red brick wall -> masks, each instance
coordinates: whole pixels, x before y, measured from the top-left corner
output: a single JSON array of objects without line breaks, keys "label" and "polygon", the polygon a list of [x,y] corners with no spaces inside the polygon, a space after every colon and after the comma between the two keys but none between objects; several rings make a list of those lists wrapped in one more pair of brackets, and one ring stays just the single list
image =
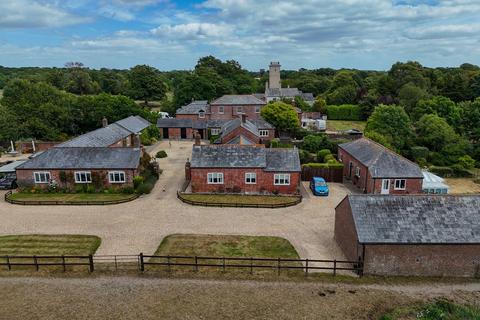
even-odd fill
[{"label": "red brick wall", "polygon": [[206,113],[204,118],[201,118],[197,115],[199,114],[179,114],[174,116],[176,117],[174,118],[183,119],[201,120],[206,120],[210,119],[210,115]]},{"label": "red brick wall", "polygon": [[50,172],[51,179],[56,181],[60,188],[72,188],[78,185],[83,185],[81,184],[76,184],[73,179],[73,183],[69,184],[68,182],[65,184],[62,183],[60,177],[60,172],[64,171],[68,174],[74,174],[75,171],[90,171],[92,174],[97,173],[104,175],[103,184],[104,187],[120,187],[133,186],[133,179],[137,174],[137,170],[127,169],[115,169],[110,171],[125,171],[126,177],[126,183],[118,183],[110,184],[108,178],[108,170],[74,169],[76,170],[46,170],[42,169],[36,170],[27,170],[17,169],[16,172],[17,178],[17,182],[20,187],[28,187],[32,186],[41,187],[47,187],[49,184],[35,184],[34,179],[34,172],[40,171],[43,172]]},{"label": "red brick wall", "polygon": [[[234,105],[236,106],[228,105],[223,105],[224,109],[224,113],[222,114],[219,113],[219,105],[211,105],[211,114],[210,119],[231,119],[238,118],[241,113],[246,114],[247,118],[252,120],[256,119],[260,117],[260,113],[255,113],[256,105]],[[237,107],[242,106],[242,112],[240,113],[237,112]],[[261,108],[265,105],[257,105]]]},{"label": "red brick wall", "polygon": [[365,252],[365,257],[364,274],[386,275],[421,276],[467,276],[472,277],[480,272],[480,245],[366,245]]},{"label": "red brick wall", "polygon": [[242,135],[255,144],[261,143],[260,142],[260,138],[254,134],[250,131],[240,126],[241,127],[239,127],[232,131],[222,139],[222,143],[227,143],[233,139],[240,135]]},{"label": "red brick wall", "polygon": [[348,260],[356,261],[362,255],[361,248],[359,247],[357,239],[358,239],[352,215],[350,206],[348,201],[348,197],[345,197],[335,209],[335,218],[334,237],[337,243],[342,250]]},{"label": "red brick wall", "polygon": [[[172,139],[181,139],[181,128],[168,128],[169,137],[167,138]],[[186,128],[186,138],[184,139],[192,139],[194,138],[193,133],[194,130],[191,128]],[[163,131],[163,129],[160,130]]]},{"label": "red brick wall", "polygon": [[[344,165],[343,174],[347,179],[350,178],[353,184],[366,193],[379,194],[381,193],[382,179],[373,179],[367,167],[360,163],[359,161],[344,150],[340,148],[338,150],[338,157]],[[406,179],[406,190],[395,190],[395,178],[390,178],[390,194],[417,194],[422,193],[422,187],[423,179]],[[360,167],[360,177],[355,176],[356,167]],[[349,173],[350,162],[352,163],[351,176],[349,178]]]},{"label": "red brick wall", "polygon": [[[274,172],[265,172],[261,169],[257,168],[245,169],[247,168],[237,169],[213,168],[191,168],[191,180],[192,192],[205,193],[213,193],[221,190],[224,192],[232,192],[233,188],[236,187],[240,188],[240,192],[254,193],[265,192],[272,193],[276,191],[281,194],[296,194],[300,181],[300,172],[290,172],[290,185],[286,186],[282,186],[274,185]],[[224,172],[224,184],[208,184],[207,179],[207,174],[214,172]],[[254,171],[257,175],[257,179],[256,184],[245,184],[245,173]]]}]

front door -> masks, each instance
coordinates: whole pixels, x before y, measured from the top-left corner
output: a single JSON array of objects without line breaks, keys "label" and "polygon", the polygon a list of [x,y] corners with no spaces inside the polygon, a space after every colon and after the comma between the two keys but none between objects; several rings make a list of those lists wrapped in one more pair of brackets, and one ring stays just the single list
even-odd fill
[{"label": "front door", "polygon": [[163,128],[163,135],[162,135],[164,139],[168,139],[169,137],[169,129],[167,128]]},{"label": "front door", "polygon": [[389,194],[390,190],[390,180],[388,179],[383,179],[382,181],[381,194]]},{"label": "front door", "polygon": [[187,137],[187,129],[185,128],[181,128],[181,139],[186,139]]},{"label": "front door", "polygon": [[351,178],[352,176],[353,163],[351,161],[349,164],[349,168],[348,177]]}]

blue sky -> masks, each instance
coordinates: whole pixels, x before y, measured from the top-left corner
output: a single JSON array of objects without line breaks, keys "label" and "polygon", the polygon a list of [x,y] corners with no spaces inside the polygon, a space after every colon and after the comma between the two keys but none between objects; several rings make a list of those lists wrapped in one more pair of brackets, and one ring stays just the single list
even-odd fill
[{"label": "blue sky", "polygon": [[95,0],[13,0],[0,2],[0,66],[61,66],[68,61],[80,61],[92,68],[129,68],[137,64],[150,64],[162,70],[193,68],[198,58],[210,54],[222,59],[234,59],[250,70],[266,68],[270,60],[279,60],[286,69],[330,67],[338,68],[387,69],[397,61],[416,60],[427,66],[457,66],[465,62],[480,64],[480,0],[278,0]]}]

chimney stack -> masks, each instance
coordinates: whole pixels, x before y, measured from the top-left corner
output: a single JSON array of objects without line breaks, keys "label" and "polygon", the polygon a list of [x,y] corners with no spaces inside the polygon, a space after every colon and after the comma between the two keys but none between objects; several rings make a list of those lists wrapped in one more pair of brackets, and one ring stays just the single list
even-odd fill
[{"label": "chimney stack", "polygon": [[103,117],[102,122],[102,127],[104,128],[108,126],[108,121],[106,117]]},{"label": "chimney stack", "polygon": [[194,134],[195,140],[195,146],[200,146],[201,144],[201,138],[199,133],[197,132],[199,131],[195,131],[195,136]]},{"label": "chimney stack", "polygon": [[140,148],[141,144],[140,137],[137,133],[134,138],[134,143],[133,141],[134,148]]},{"label": "chimney stack", "polygon": [[246,119],[247,115],[243,113],[239,115],[240,117],[241,122],[244,123],[246,122]]}]

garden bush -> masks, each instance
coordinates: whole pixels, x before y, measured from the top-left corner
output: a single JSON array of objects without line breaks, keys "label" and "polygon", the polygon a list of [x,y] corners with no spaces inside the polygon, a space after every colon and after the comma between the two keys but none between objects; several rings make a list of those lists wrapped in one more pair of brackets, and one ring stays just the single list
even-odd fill
[{"label": "garden bush", "polygon": [[320,162],[325,162],[325,158],[326,156],[331,154],[331,151],[328,149],[323,149],[317,152],[317,161]]},{"label": "garden bush", "polygon": [[302,166],[310,168],[325,168],[340,169],[344,167],[343,163],[337,162],[339,161],[333,161],[335,162],[325,163],[306,163],[302,165]]},{"label": "garden bush", "polygon": [[333,145],[332,143],[325,134],[319,134],[315,135],[309,135],[304,138],[302,145],[302,149],[306,150],[312,153],[316,153],[321,150],[324,149],[331,149]]},{"label": "garden bush", "polygon": [[358,121],[362,120],[362,111],[359,105],[353,105],[345,104],[343,105],[330,105],[326,107],[327,115],[329,120],[345,120]]},{"label": "garden bush", "polygon": [[313,162],[314,160],[314,155],[309,152],[306,150],[301,149],[299,150],[299,154],[300,162],[302,163]]},{"label": "garden bush", "polygon": [[133,180],[134,184],[134,188],[137,189],[139,185],[141,185],[145,180],[146,179],[142,176],[135,176]]},{"label": "garden bush", "polygon": [[161,150],[156,153],[156,158],[166,158],[167,156],[167,154],[165,150]]}]

